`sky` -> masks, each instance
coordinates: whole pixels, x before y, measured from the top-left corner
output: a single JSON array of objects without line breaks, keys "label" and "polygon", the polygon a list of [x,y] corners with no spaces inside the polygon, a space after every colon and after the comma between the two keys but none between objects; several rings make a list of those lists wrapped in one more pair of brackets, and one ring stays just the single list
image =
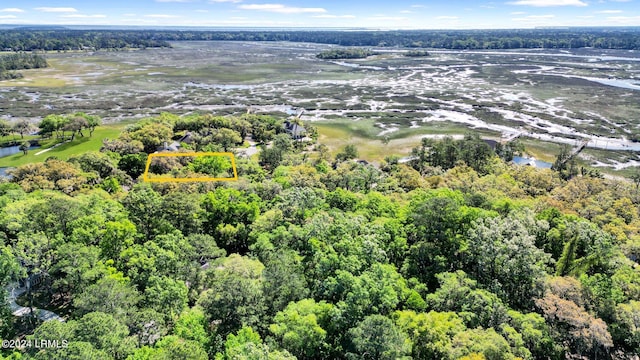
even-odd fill
[{"label": "sky", "polygon": [[359,27],[383,29],[498,29],[570,26],[640,26],[640,0],[514,0],[494,1],[472,0],[429,1],[411,0],[187,0],[0,0],[0,24],[77,25],[176,26],[257,27],[335,27],[346,28]]}]

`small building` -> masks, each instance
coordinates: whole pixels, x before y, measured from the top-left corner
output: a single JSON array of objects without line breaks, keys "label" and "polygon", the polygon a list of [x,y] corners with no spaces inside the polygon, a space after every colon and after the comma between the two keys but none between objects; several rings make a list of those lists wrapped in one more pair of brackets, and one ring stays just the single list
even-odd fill
[{"label": "small building", "polygon": [[166,142],[164,142],[163,146],[158,147],[157,152],[167,151],[176,152],[181,148],[181,143],[191,144],[193,141],[192,134],[188,131],[183,137],[177,140],[170,143]]},{"label": "small building", "polygon": [[287,120],[286,120],[283,125],[284,128],[287,133],[294,139],[298,140],[304,138],[306,134],[306,130],[303,126],[299,125],[294,122]]},{"label": "small building", "polygon": [[169,151],[173,152],[177,152],[181,146],[179,142],[175,141],[171,143],[165,142],[164,142],[163,146],[158,147],[157,152]]}]

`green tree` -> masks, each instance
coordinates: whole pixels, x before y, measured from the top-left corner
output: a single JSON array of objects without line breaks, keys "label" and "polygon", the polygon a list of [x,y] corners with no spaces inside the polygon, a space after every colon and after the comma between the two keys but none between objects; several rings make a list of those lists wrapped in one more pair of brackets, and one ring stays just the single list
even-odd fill
[{"label": "green tree", "polygon": [[183,339],[176,336],[169,335],[160,340],[156,345],[162,355],[157,357],[161,359],[176,360],[204,360],[208,359],[205,349],[197,342]]},{"label": "green tree", "polygon": [[148,284],[144,292],[144,305],[155,310],[171,319],[178,316],[187,306],[187,295],[188,289],[183,282],[168,277],[150,276]]},{"label": "green tree", "polygon": [[249,246],[248,237],[249,232],[248,227],[258,216],[260,209],[260,200],[258,196],[254,194],[248,194],[235,189],[219,187],[214,191],[207,194],[203,197],[201,205],[202,209],[203,229],[209,234],[217,238],[219,242],[219,246],[230,252],[238,252],[243,253],[247,251]]},{"label": "green tree", "polygon": [[539,313],[531,313],[523,314],[513,310],[509,310],[508,314],[510,318],[509,323],[521,336],[525,347],[530,350],[533,357],[537,359],[544,358],[550,358],[559,360],[563,358],[563,351],[561,346],[555,343],[551,336],[549,327],[544,318]]},{"label": "green tree", "polygon": [[362,359],[393,360],[407,358],[411,351],[411,345],[406,336],[390,319],[381,315],[372,315],[367,317],[354,328],[349,331],[349,336],[351,340],[352,348],[350,356],[354,358]]},{"label": "green tree", "polygon": [[507,308],[498,297],[494,294],[482,289],[477,289],[477,281],[469,279],[465,273],[461,271],[453,273],[443,273],[436,275],[440,283],[440,287],[435,292],[428,295],[426,300],[430,307],[436,311],[452,311],[457,313],[464,320],[467,327],[472,328],[479,326],[487,328],[492,327],[497,327],[508,319],[507,314]]},{"label": "green tree", "polygon": [[159,233],[163,230],[163,225],[167,223],[162,220],[162,197],[147,184],[139,184],[132,189],[122,201],[122,203],[129,213],[129,218],[133,221],[140,232],[149,240],[155,235]]},{"label": "green tree", "polygon": [[11,311],[5,298],[6,294],[5,290],[9,283],[22,277],[24,273],[24,269],[21,268],[18,260],[9,246],[2,246],[0,249],[0,305],[0,336],[4,339],[9,339],[13,329],[13,321]]},{"label": "green tree", "polygon": [[225,152],[229,150],[232,146],[236,146],[243,143],[243,139],[239,133],[231,129],[227,128],[221,128],[216,131],[213,135],[213,139],[215,143],[220,144],[223,148]]},{"label": "green tree", "polygon": [[91,138],[94,131],[95,131],[96,127],[100,126],[102,122],[100,118],[97,116],[95,116],[88,115],[84,118],[87,120],[87,126],[89,129],[89,135]]},{"label": "green tree", "polygon": [[26,155],[27,155],[29,150],[31,146],[31,144],[29,141],[25,141],[19,146],[19,150],[21,150],[25,156]]},{"label": "green tree", "polygon": [[126,133],[126,135],[121,134],[120,138],[125,141],[127,141],[127,135],[132,140],[140,141],[143,144],[145,152],[150,153],[155,152],[163,143],[171,141],[174,132],[170,126],[159,122],[152,122],[141,123],[139,126]]},{"label": "green tree", "polygon": [[452,357],[456,359],[473,354],[482,354],[486,360],[505,360],[509,359],[516,360],[516,356],[512,352],[510,346],[506,339],[499,334],[492,328],[486,329],[478,328],[476,329],[469,329],[455,335],[452,341],[453,348],[452,353]]},{"label": "green tree", "polygon": [[127,326],[111,315],[107,313],[97,312],[93,312],[85,315],[76,322],[74,336],[75,341],[83,341],[92,345],[96,348],[105,351],[113,357],[117,359],[123,359],[134,350],[135,346],[131,338],[127,338],[129,334]]},{"label": "green tree", "polygon": [[163,219],[186,236],[192,234],[200,233],[202,221],[199,216],[201,212],[199,197],[197,194],[191,194],[179,191],[175,191],[163,196],[161,207]]},{"label": "green tree", "polygon": [[82,130],[88,126],[88,122],[84,117],[76,115],[68,116],[68,122],[64,125],[63,129],[72,133],[70,141],[73,141],[75,137],[76,133],[83,137],[84,137]]},{"label": "green tree", "polygon": [[330,320],[330,313],[333,306],[323,301],[317,303],[311,299],[306,299],[296,302],[292,302],[282,311],[277,314],[273,319],[274,323],[269,328],[284,348],[299,359],[311,359],[326,358],[329,347],[327,340],[327,333],[323,326],[326,328]]},{"label": "green tree", "polygon": [[209,325],[203,311],[200,307],[186,308],[180,315],[176,321],[173,330],[173,334],[181,338],[199,343],[203,349],[208,349],[210,345],[210,339],[207,330]]},{"label": "green tree", "polygon": [[272,253],[265,261],[265,269],[263,272],[263,292],[266,302],[269,306],[270,313],[272,314],[285,308],[289,303],[303,299],[307,296],[309,292],[301,257],[294,251],[289,250],[284,250]]},{"label": "green tree", "polygon": [[262,290],[262,273],[265,266],[257,260],[253,260],[233,254],[226,258],[215,261],[209,274],[208,289],[201,296],[197,303],[203,308],[209,321],[217,323],[215,332],[224,336],[238,329],[242,326],[258,326],[262,324],[265,306]]},{"label": "green tree", "polygon": [[355,159],[358,157],[358,151],[356,146],[352,144],[350,144],[345,146],[343,150],[337,154],[336,155],[336,160],[337,162],[341,162],[350,160]]},{"label": "green tree", "polygon": [[396,325],[404,332],[408,334],[413,345],[411,354],[414,359],[449,359],[453,350],[452,338],[459,333],[467,329],[466,328],[461,318],[452,312],[439,312],[431,311],[428,313],[416,313],[412,311],[399,311],[393,314]]},{"label": "green tree", "polygon": [[24,119],[20,119],[13,124],[13,132],[20,134],[21,138],[23,139],[25,134],[28,134],[34,130],[34,127],[28,120]]},{"label": "green tree", "polygon": [[13,129],[11,125],[7,120],[1,119],[0,120],[0,137],[4,137],[10,135],[13,131]]},{"label": "green tree", "polygon": [[68,120],[67,118],[61,115],[50,114],[43,118],[39,125],[40,130],[41,128],[41,133],[48,134],[55,133],[58,138],[62,136],[61,132]]},{"label": "green tree", "polygon": [[226,156],[199,156],[194,159],[188,166],[189,169],[195,172],[210,175],[214,177],[217,177],[222,174],[226,176],[223,177],[231,176],[232,167],[231,165],[230,158]]},{"label": "green tree", "polygon": [[100,249],[94,246],[88,246],[81,244],[66,243],[57,248],[56,262],[52,265],[52,276],[54,279],[54,287],[62,292],[68,292],[72,294],[78,294],[99,279],[107,275],[108,271],[106,267],[100,260]]},{"label": "green tree", "polygon": [[475,226],[468,231],[468,237],[469,269],[476,280],[490,291],[497,294],[507,302],[516,307],[532,307],[531,299],[542,294],[541,282],[546,272],[547,264],[550,260],[550,256],[535,246],[535,234],[539,227],[530,213],[513,213],[506,217],[480,219],[475,222]]},{"label": "green tree", "polygon": [[427,284],[430,288],[435,288],[437,284],[435,275],[441,272],[452,271],[462,268],[460,253],[464,243],[463,236],[465,229],[469,228],[472,220],[478,217],[479,213],[464,212],[465,208],[461,207],[462,197],[461,193],[446,190],[425,193],[417,193],[413,199],[409,209],[408,243],[412,246],[403,266],[404,273],[411,277],[417,277]]},{"label": "green tree", "polygon": [[122,156],[118,163],[118,168],[126,173],[134,179],[136,179],[144,173],[146,165],[147,155],[143,153],[137,154],[126,154]]},{"label": "green tree", "polygon": [[636,354],[640,352],[640,301],[633,300],[629,302],[617,305],[615,311],[615,320],[616,320],[612,334],[620,345]]},{"label": "green tree", "polygon": [[85,172],[95,172],[100,179],[105,179],[110,176],[115,174],[117,170],[116,164],[113,159],[103,153],[95,152],[86,152],[79,155],[71,157],[68,161],[76,165]]},{"label": "green tree", "polygon": [[560,235],[564,237],[564,245],[562,253],[556,264],[556,275],[573,275],[601,273],[608,273],[612,272],[612,260],[620,257],[619,249],[614,246],[614,240],[611,235],[599,229],[596,225],[585,220],[571,221]]},{"label": "green tree", "polygon": [[99,243],[99,244],[103,258],[112,259],[117,264],[119,264],[122,251],[134,244],[134,242],[137,236],[137,231],[135,225],[127,219],[124,219],[119,221],[110,221],[105,223],[105,231]]},{"label": "green tree", "polygon": [[134,307],[138,302],[140,297],[137,291],[126,281],[116,275],[109,275],[99,280],[94,284],[89,286],[76,297],[73,302],[74,306],[82,313],[87,313],[97,311],[103,312],[119,319],[123,319],[130,314],[135,311]]},{"label": "green tree", "polygon": [[572,151],[570,145],[565,145],[561,147],[560,153],[557,156],[551,169],[557,171],[562,179],[568,180],[578,175],[578,168],[576,162],[575,157],[571,155]]},{"label": "green tree", "polygon": [[244,327],[237,332],[237,335],[229,334],[226,338],[224,349],[224,353],[218,353],[215,357],[216,360],[230,360],[234,359],[251,360],[292,360],[296,358],[285,351],[283,352],[271,349],[268,345],[264,344],[259,334],[254,331],[251,327]]}]

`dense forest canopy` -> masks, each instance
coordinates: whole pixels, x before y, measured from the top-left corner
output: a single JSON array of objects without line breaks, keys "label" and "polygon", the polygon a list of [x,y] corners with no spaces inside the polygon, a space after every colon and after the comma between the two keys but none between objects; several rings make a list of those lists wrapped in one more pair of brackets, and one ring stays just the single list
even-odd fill
[{"label": "dense forest canopy", "polygon": [[10,49],[14,51],[49,50],[104,49],[159,47],[169,46],[169,41],[207,41],[211,40],[224,41],[284,41],[321,43],[348,46],[412,47],[458,49],[514,49],[555,48],[562,49],[590,47],[604,49],[640,49],[640,30],[636,28],[571,28],[567,29],[522,29],[500,30],[402,30],[386,31],[276,30],[215,30],[207,31],[185,30],[67,30],[53,29],[49,30],[13,29],[0,32],[0,49]]},{"label": "dense forest canopy", "polygon": [[[358,160],[358,149],[350,145],[332,157],[311,124],[304,124],[310,137],[295,140],[285,131],[282,118],[252,114],[229,118],[207,114],[180,116],[166,114],[130,125],[116,138],[105,141],[101,152],[82,153],[66,161],[53,158],[14,169],[12,181],[0,182],[0,287],[7,298],[11,283],[28,276],[39,283],[19,299],[22,305],[52,310],[66,321],[42,321],[33,316],[13,317],[4,299],[0,308],[0,337],[67,341],[65,346],[49,348],[0,349],[0,359],[511,359],[629,359],[640,354],[640,224],[638,183],[602,179],[595,176],[512,165],[506,161],[523,149],[517,142],[493,148],[473,133],[462,139],[423,140],[408,164],[391,155],[378,167]],[[171,139],[183,139],[187,131],[192,137],[179,151],[219,151],[226,148],[238,154],[239,182],[150,184],[139,181],[148,155]],[[66,136],[58,123],[84,122],[79,113],[46,118],[39,124],[52,136]],[[243,156],[241,145],[248,138],[262,147],[256,157]]]},{"label": "dense forest canopy", "polygon": [[0,55],[0,80],[19,78],[23,76],[20,73],[13,71],[16,70],[44,68],[48,66],[46,59],[42,56],[36,54],[18,53],[10,54]]},{"label": "dense forest canopy", "polygon": [[158,47],[169,47],[169,44],[153,35],[156,32],[138,31],[89,31],[53,29],[51,30],[5,30],[0,32],[0,50],[9,51],[58,51],[81,50],[120,49]]}]

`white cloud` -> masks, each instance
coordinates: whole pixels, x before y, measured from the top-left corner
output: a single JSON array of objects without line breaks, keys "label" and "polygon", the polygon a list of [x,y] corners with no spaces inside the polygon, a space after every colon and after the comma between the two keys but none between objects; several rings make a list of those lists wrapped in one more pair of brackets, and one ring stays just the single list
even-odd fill
[{"label": "white cloud", "polygon": [[531,15],[519,18],[514,18],[510,20],[512,21],[519,22],[536,23],[543,22],[547,20],[551,20],[557,16],[553,15],[549,14],[550,15]]},{"label": "white cloud", "polygon": [[254,10],[270,12],[287,14],[306,13],[323,13],[327,11],[323,8],[308,8],[292,7],[286,6],[282,4],[248,4],[246,5],[240,5],[239,8],[245,10]]},{"label": "white cloud", "polygon": [[376,16],[372,17],[367,18],[367,20],[382,21],[400,21],[409,20],[405,17],[398,17],[380,16]]},{"label": "white cloud", "polygon": [[509,2],[508,4],[513,5],[521,5],[539,7],[544,7],[567,6],[588,6],[588,4],[580,0],[520,0],[518,1]]},{"label": "white cloud", "polygon": [[597,13],[604,14],[618,14],[624,12],[621,10],[602,10],[604,11],[600,11]]},{"label": "white cloud", "polygon": [[177,18],[180,16],[165,14],[147,14],[149,15],[144,15],[144,17],[151,18],[166,19],[173,18]]},{"label": "white cloud", "polygon": [[196,12],[201,13],[208,13],[209,11],[210,10],[199,9],[197,10],[196,11]]},{"label": "white cloud", "polygon": [[24,11],[23,9],[15,8],[3,8],[5,9],[1,9],[0,12],[10,12],[19,13],[23,13]]},{"label": "white cloud", "polygon": [[519,11],[517,12],[511,12],[510,15],[523,15],[527,13]]},{"label": "white cloud", "polygon": [[413,13],[413,11],[407,10],[403,10],[399,12],[403,14],[408,14]]},{"label": "white cloud", "polygon": [[614,17],[607,17],[607,20],[612,21],[618,24],[637,24],[640,20],[640,16],[618,16]]},{"label": "white cloud", "polygon": [[14,15],[2,15],[1,14],[0,19],[13,19],[18,18]]},{"label": "white cloud", "polygon": [[323,14],[321,15],[315,15],[311,17],[316,18],[354,18],[357,16],[351,15],[335,15],[327,14]]},{"label": "white cloud", "polygon": [[56,13],[60,12],[65,13],[73,12],[77,12],[78,11],[74,8],[68,7],[39,7],[34,9],[43,12],[49,12]]},{"label": "white cloud", "polygon": [[59,17],[66,18],[104,18],[108,17],[106,15],[98,14],[91,15],[77,14],[66,14],[68,15],[63,15]]}]

